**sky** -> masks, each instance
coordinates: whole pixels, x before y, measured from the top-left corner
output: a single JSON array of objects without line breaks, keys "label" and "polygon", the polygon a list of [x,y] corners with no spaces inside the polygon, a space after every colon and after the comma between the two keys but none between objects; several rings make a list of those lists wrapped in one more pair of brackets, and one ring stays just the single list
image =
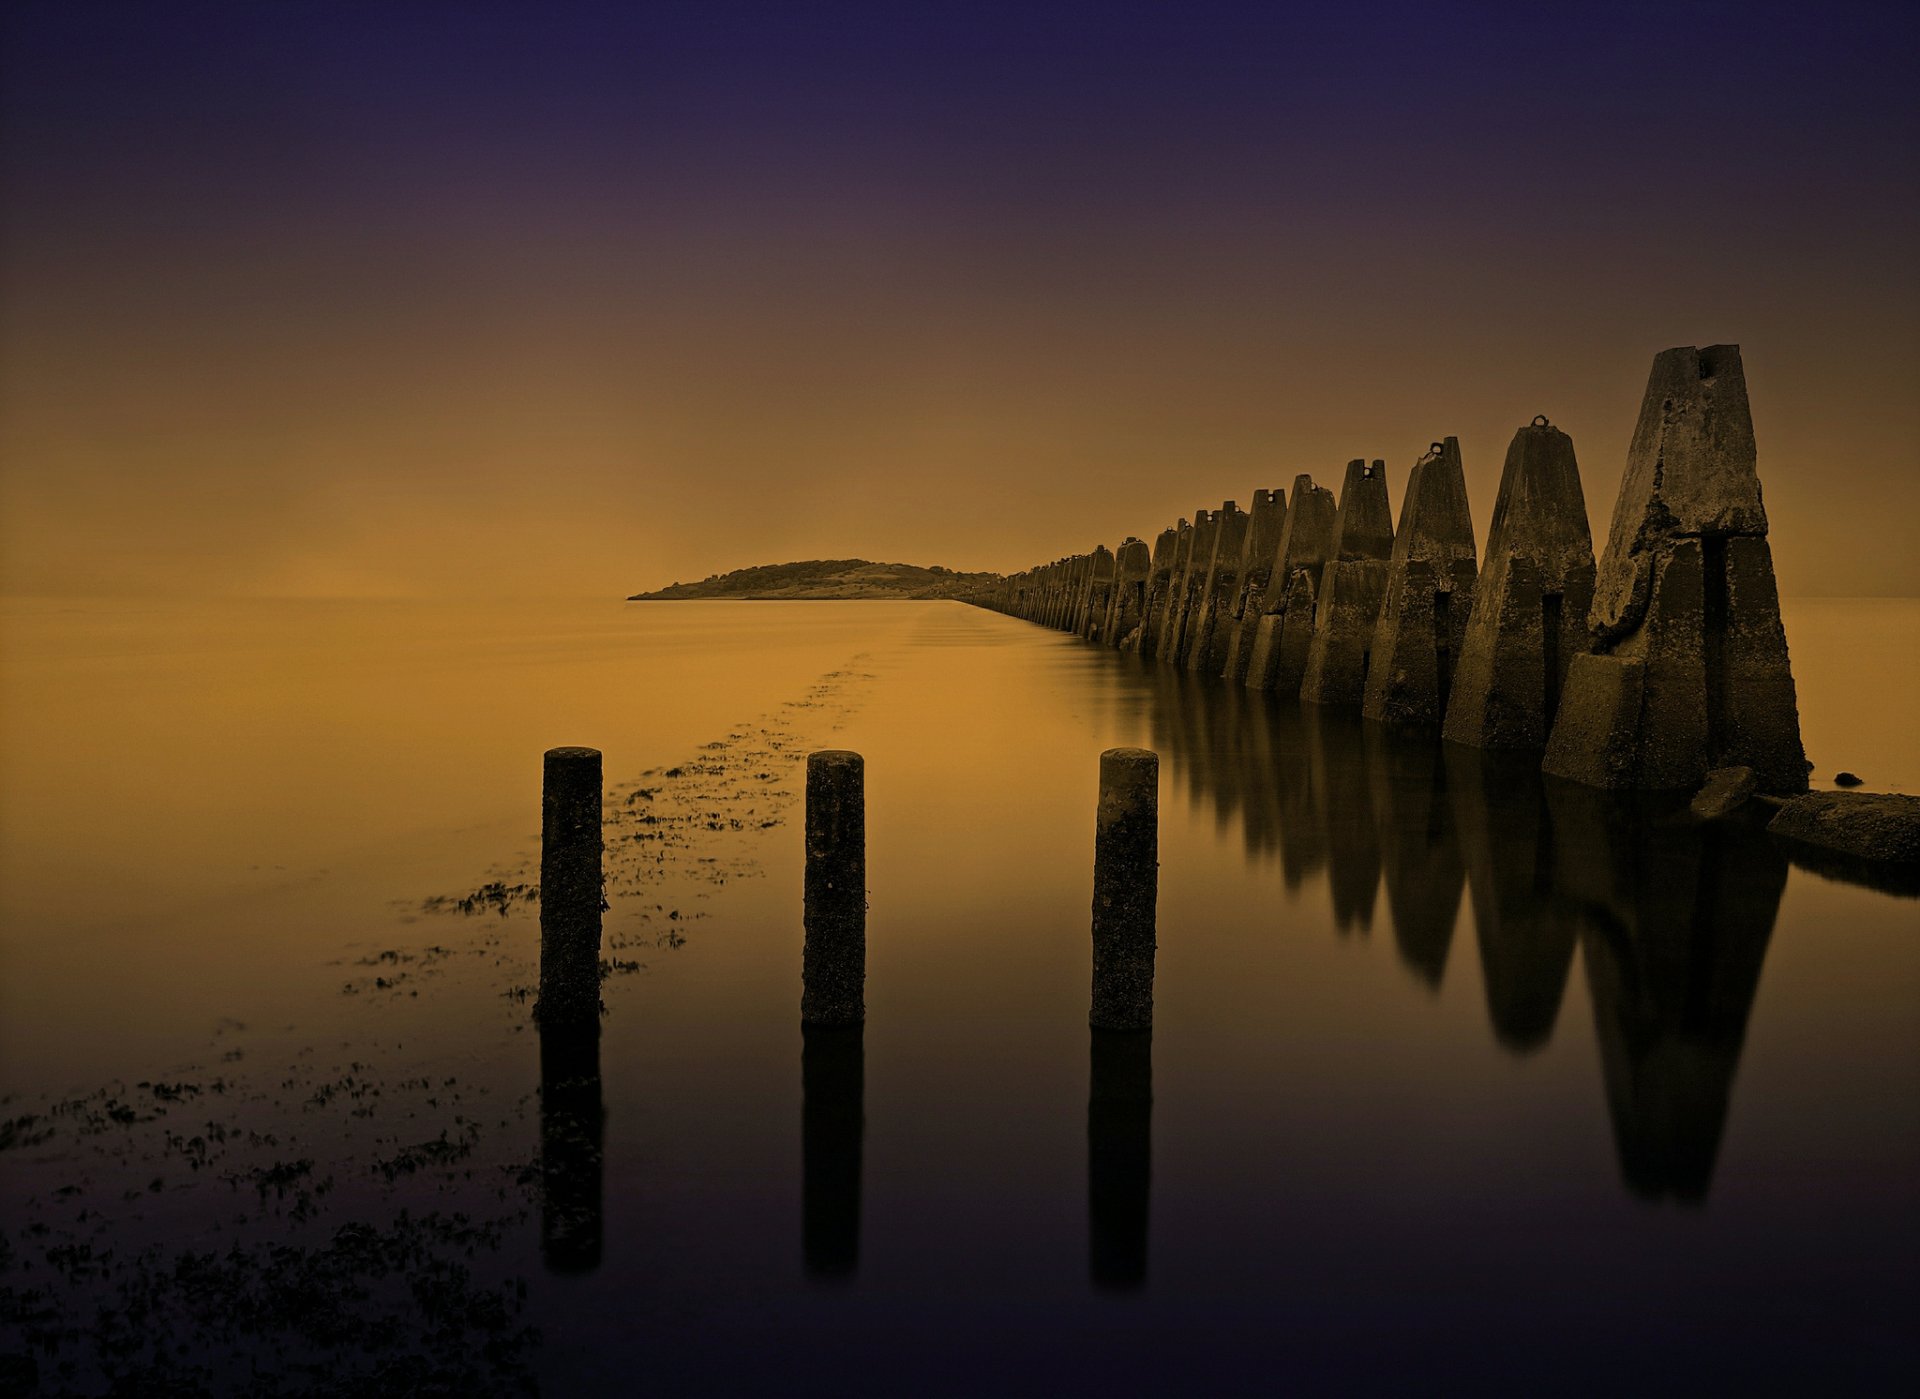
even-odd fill
[{"label": "sky", "polygon": [[1800,595],[1919,594],[1920,443],[1920,18],[1911,4],[1045,4],[415,3],[14,0],[0,24],[0,590],[14,595],[613,596],[761,562],[849,556],[1006,571],[1113,542],[1307,473],[1334,488],[1349,457],[1384,458],[1396,510],[1409,466],[1435,438],[1460,437],[1481,542],[1512,432],[1539,413],[1574,436],[1596,535],[1603,540],[1649,364],[1661,348],[1735,341],[1743,346],[1782,591]]}]

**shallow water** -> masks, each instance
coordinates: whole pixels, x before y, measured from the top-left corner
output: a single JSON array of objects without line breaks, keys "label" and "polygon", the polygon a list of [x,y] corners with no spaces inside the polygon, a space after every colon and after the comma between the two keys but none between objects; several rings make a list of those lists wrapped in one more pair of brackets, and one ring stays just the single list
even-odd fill
[{"label": "shallow water", "polygon": [[[1254,1386],[1332,1376],[1380,1386],[1523,1378],[1565,1389],[1912,1379],[1920,1200],[1920,904],[1800,868],[1759,831],[1695,828],[1457,750],[1179,674],[961,604],[147,604],[5,603],[0,699],[0,1290],[0,1381],[93,1391],[117,1374],[161,1371],[245,1393],[336,1386],[591,1389],[642,1381],[674,1391]],[[540,750],[570,742],[606,751],[608,1008],[598,1045],[548,1046],[547,1093],[527,998],[537,962],[537,907],[515,893],[536,871]],[[1848,767],[1877,789],[1920,789],[1913,711],[1920,603],[1790,603],[1787,620],[1816,784]],[[1135,742],[1162,753],[1160,947],[1152,1045],[1091,1043],[1085,1020],[1097,752]],[[869,1024],[855,1040],[800,1037],[800,758],[823,745],[863,751],[868,769]]]}]

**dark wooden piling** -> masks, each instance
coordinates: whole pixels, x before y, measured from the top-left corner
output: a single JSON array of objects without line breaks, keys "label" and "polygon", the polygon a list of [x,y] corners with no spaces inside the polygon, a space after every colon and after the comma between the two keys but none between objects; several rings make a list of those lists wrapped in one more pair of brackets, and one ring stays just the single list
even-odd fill
[{"label": "dark wooden piling", "polygon": [[535,1015],[545,1027],[596,1024],[600,1007],[599,962],[603,894],[601,809],[602,791],[602,755],[597,749],[559,746],[544,754],[541,878],[541,938],[540,983]]},{"label": "dark wooden piling", "polygon": [[1158,755],[1148,750],[1116,747],[1101,753],[1092,911],[1093,967],[1090,1023],[1098,1029],[1139,1030],[1151,1027],[1156,940]]},{"label": "dark wooden piling", "polygon": [[802,1024],[810,1025],[853,1025],[864,1021],[865,933],[866,904],[864,810],[864,762],[860,754],[843,750],[824,750],[808,755],[806,790]]}]

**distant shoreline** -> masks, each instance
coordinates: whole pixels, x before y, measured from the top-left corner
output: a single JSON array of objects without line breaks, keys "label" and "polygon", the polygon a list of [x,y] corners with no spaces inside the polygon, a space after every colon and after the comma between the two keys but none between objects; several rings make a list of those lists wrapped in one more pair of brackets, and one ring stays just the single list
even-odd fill
[{"label": "distant shoreline", "polygon": [[691,583],[676,582],[668,587],[629,595],[625,601],[736,600],[740,601],[801,600],[931,600],[958,597],[1001,581],[1000,575],[985,572],[963,573],[941,567],[845,559],[804,561],[744,568]]}]

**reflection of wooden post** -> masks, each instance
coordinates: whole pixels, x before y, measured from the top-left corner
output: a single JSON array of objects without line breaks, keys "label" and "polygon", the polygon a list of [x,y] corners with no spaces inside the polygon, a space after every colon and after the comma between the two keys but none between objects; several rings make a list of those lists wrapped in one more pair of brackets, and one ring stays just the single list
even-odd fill
[{"label": "reflection of wooden post", "polygon": [[546,751],[544,762],[541,877],[541,958],[537,1017],[546,1025],[596,1024],[600,1006],[599,969],[602,895],[602,754],[596,749],[563,746]]},{"label": "reflection of wooden post", "polygon": [[541,1025],[541,1105],[542,1252],[547,1268],[554,1273],[583,1273],[598,1267],[602,1252],[603,1147],[604,1121],[599,1056],[599,1026],[597,1020],[580,1027]]},{"label": "reflection of wooden post", "polygon": [[1151,1152],[1151,1031],[1117,1031],[1094,1028],[1091,1033],[1091,1063],[1088,1120],[1089,1267],[1091,1282],[1105,1290],[1134,1290],[1146,1281]]},{"label": "reflection of wooden post", "polygon": [[864,763],[860,754],[842,750],[826,750],[809,754],[806,785],[803,979],[802,1022],[809,1025],[851,1025],[864,1021],[865,917]]},{"label": "reflection of wooden post", "polygon": [[1114,748],[1101,753],[1092,911],[1093,971],[1090,1023],[1098,1029],[1135,1030],[1151,1028],[1156,937],[1158,756],[1153,752],[1135,748]]},{"label": "reflection of wooden post", "polygon": [[850,1277],[857,1271],[859,1244],[864,1074],[863,1025],[803,1027],[803,1117],[802,1121],[803,1209],[802,1236],[805,1268],[817,1277]]}]

